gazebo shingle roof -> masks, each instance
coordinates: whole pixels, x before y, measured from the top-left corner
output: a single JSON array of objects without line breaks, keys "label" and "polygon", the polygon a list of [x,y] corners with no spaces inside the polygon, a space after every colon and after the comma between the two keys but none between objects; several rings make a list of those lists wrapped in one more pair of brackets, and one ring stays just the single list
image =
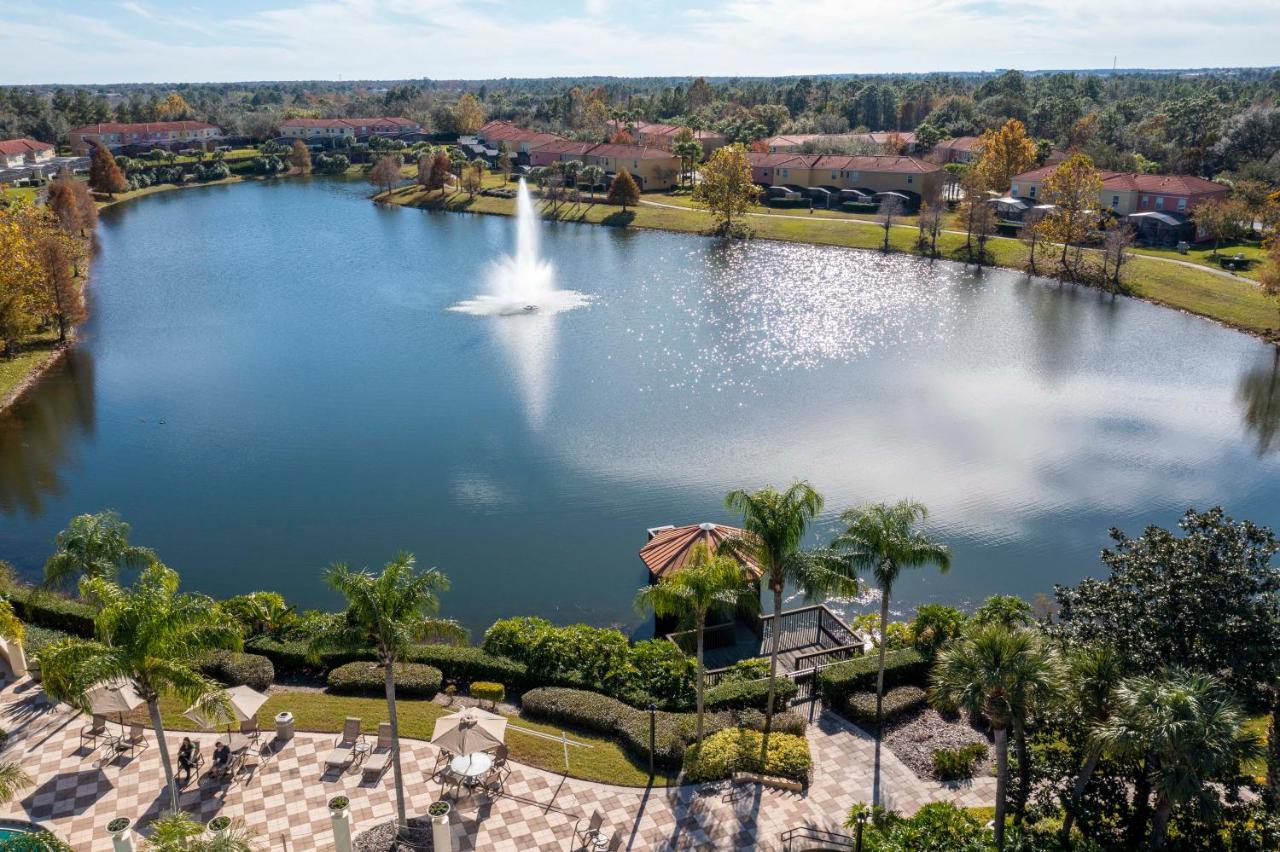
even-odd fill
[{"label": "gazebo shingle roof", "polygon": [[[725,540],[745,536],[746,532],[741,528],[718,524],[704,523],[687,525],[656,530],[646,545],[640,549],[639,554],[653,576],[659,580],[674,574],[687,564],[696,545],[703,542],[714,554]],[[754,559],[738,559],[754,579],[759,579],[763,572]]]}]

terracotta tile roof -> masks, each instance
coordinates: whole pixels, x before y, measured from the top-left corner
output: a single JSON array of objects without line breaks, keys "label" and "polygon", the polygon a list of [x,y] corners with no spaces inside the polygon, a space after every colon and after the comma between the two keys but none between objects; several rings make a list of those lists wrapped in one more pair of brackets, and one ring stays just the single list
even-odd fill
[{"label": "terracotta tile roof", "polygon": [[770,147],[799,147],[808,142],[831,142],[842,143],[863,142],[872,144],[883,145],[894,135],[898,136],[905,144],[915,143],[915,132],[899,132],[842,133],[838,134],[795,134],[774,136],[764,140],[765,144]]},{"label": "terracotta tile roof", "polygon": [[663,149],[637,145],[609,144],[601,144],[594,147],[588,152],[590,156],[623,159],[674,159],[671,152]]},{"label": "terracotta tile roof", "polygon": [[[707,523],[669,528],[655,531],[649,541],[639,551],[640,557],[655,578],[662,579],[675,573],[686,565],[695,546],[700,543],[705,544],[714,554],[726,539],[745,537],[745,531],[738,527]],[[762,574],[761,567],[753,560],[739,560],[753,578],[759,579]]]},{"label": "terracotta tile roof", "polygon": [[417,127],[416,123],[402,117],[369,117],[367,118],[295,118],[281,121],[279,127],[363,127],[385,125],[393,125],[405,127]]},{"label": "terracotta tile roof", "polygon": [[866,172],[897,173],[919,173],[923,174],[941,171],[941,166],[909,156],[886,156],[864,155],[855,156],[833,155],[823,155],[814,162],[813,169],[839,169]]},{"label": "terracotta tile roof", "polygon": [[961,136],[939,142],[933,146],[934,150],[946,150],[975,151],[981,144],[981,138],[973,136]]},{"label": "terracotta tile roof", "polygon": [[751,166],[765,168],[788,166],[803,168],[810,167],[814,161],[818,159],[820,155],[807,155],[795,153],[779,152],[774,153],[748,152],[746,156]]},{"label": "terracotta tile roof", "polygon": [[583,142],[557,138],[551,141],[535,146],[531,146],[530,150],[541,153],[560,154],[585,154],[599,143]]},{"label": "terracotta tile roof", "polygon": [[70,131],[71,133],[88,134],[115,133],[142,133],[163,132],[187,130],[218,129],[216,125],[204,122],[183,120],[178,121],[139,123],[128,123],[108,122],[83,126]]},{"label": "terracotta tile roof", "polygon": [[52,150],[54,146],[50,144],[24,137],[10,140],[0,140],[0,154],[8,155],[33,153],[39,151]]},{"label": "terracotta tile roof", "polygon": [[[1188,196],[1200,194],[1229,192],[1229,187],[1200,177],[1189,175],[1165,175],[1126,173],[1099,169],[1103,190],[1122,191],[1135,191],[1156,194]],[[1056,170],[1057,165],[1047,165],[1016,176],[1012,180],[1016,182],[1041,182]]]}]

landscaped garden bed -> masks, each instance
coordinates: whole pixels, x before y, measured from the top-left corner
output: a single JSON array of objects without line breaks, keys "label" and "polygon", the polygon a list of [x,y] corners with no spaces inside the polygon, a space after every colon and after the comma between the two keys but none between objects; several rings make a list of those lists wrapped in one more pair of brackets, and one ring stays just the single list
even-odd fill
[{"label": "landscaped garden bed", "polygon": [[956,780],[940,777],[935,762],[935,751],[943,749],[960,749],[972,744],[981,745],[985,754],[974,763],[973,778],[991,774],[991,759],[993,754],[988,737],[963,714],[942,714],[931,708],[925,707],[900,717],[887,727],[884,742],[885,746],[920,777],[938,780]]}]

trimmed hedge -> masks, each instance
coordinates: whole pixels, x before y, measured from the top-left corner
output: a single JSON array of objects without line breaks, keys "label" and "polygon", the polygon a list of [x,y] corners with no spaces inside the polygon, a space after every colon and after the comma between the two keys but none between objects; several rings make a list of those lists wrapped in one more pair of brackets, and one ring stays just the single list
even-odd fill
[{"label": "trimmed hedge", "polygon": [[[497,682],[515,688],[523,688],[528,682],[525,667],[516,661],[490,654],[477,647],[434,644],[412,646],[406,655],[405,662],[421,663],[433,666],[441,671],[446,679],[460,683],[468,683],[479,680]],[[278,672],[307,673],[323,672],[351,662],[377,660],[373,650],[349,652],[331,652],[323,654],[318,664],[307,659],[307,643],[302,641],[282,641],[259,635],[245,642],[246,650],[265,656],[272,661]]]},{"label": "trimmed hedge", "polygon": [[[801,714],[791,711],[775,712],[772,721],[772,731],[799,736],[805,736],[808,724],[807,719]],[[761,710],[747,709],[736,714],[738,726],[758,731],[763,731],[765,720],[765,715]]]},{"label": "trimmed hedge", "polygon": [[323,672],[349,662],[364,660],[372,661],[377,657],[372,650],[352,652],[329,652],[322,654],[318,663],[308,659],[307,652],[308,644],[303,641],[282,641],[261,634],[245,642],[245,650],[268,658],[279,673],[308,673]]},{"label": "trimmed hedge", "polygon": [[[819,677],[819,688],[824,703],[830,707],[844,707],[853,692],[875,691],[878,668],[878,653],[870,653],[861,657],[831,666],[821,671]],[[925,686],[929,665],[921,654],[913,649],[903,649],[895,651],[887,651],[885,661],[885,691],[901,685]]]},{"label": "trimmed hedge", "polygon": [[[523,711],[533,719],[571,726],[618,738],[629,751],[640,759],[647,761],[649,754],[649,713],[599,693],[560,687],[541,687],[526,692],[521,699]],[[687,745],[693,740],[696,728],[696,714],[660,712],[656,713],[655,764],[667,769],[676,769],[681,766]],[[704,717],[704,736],[722,729],[732,724],[728,713],[706,713]]]},{"label": "trimmed hedge", "polygon": [[762,734],[751,729],[729,728],[718,732],[706,738],[701,744],[690,747],[685,755],[683,766],[687,777],[696,782],[720,780],[731,777],[734,772],[743,771],[787,778],[807,784],[812,764],[807,740],[801,736],[779,733],[770,735],[765,765],[761,766],[760,757]]},{"label": "trimmed hedge", "polygon": [[[883,718],[887,721],[925,706],[928,702],[925,690],[915,686],[900,686],[885,692],[882,707]],[[876,718],[876,694],[872,692],[859,692],[850,696],[846,705],[849,717],[859,725],[874,725]]]},{"label": "trimmed hedge", "polygon": [[873,203],[850,201],[840,204],[842,210],[853,213],[874,213],[878,211],[879,207],[879,203]]},{"label": "trimmed hedge", "polygon": [[[706,710],[741,710],[751,708],[763,711],[767,707],[768,695],[768,679],[753,681],[732,681],[720,683],[706,690],[704,698]],[[789,703],[798,693],[798,688],[794,681],[787,678],[778,678],[775,682],[775,711],[785,710]]]},{"label": "trimmed hedge", "polygon": [[271,661],[266,657],[258,654],[217,651],[207,657],[201,664],[201,669],[205,674],[218,680],[227,686],[246,685],[258,691],[265,691],[274,683],[275,670]]},{"label": "trimmed hedge", "polygon": [[[368,694],[385,695],[385,668],[376,662],[358,661],[339,666],[328,673],[327,682],[329,689],[337,694],[361,695]],[[433,666],[416,663],[397,663],[395,667],[395,683],[397,696],[431,698],[439,692],[442,681],[442,672]]]},{"label": "trimmed hedge", "polygon": [[501,683],[497,683],[484,681],[476,681],[471,684],[468,691],[470,696],[479,700],[497,703],[505,700],[505,688]]},{"label": "trimmed hedge", "polygon": [[35,660],[40,652],[54,642],[71,637],[68,633],[35,625],[27,624],[25,628],[25,634],[23,642],[23,646],[29,662]]},{"label": "trimmed hedge", "polygon": [[789,209],[802,208],[806,209],[810,207],[810,199],[806,198],[793,199],[785,198],[771,198],[766,199],[767,205],[776,208]]},{"label": "trimmed hedge", "polygon": [[8,597],[15,614],[25,623],[84,637],[91,637],[94,633],[94,611],[91,606],[50,591],[32,587],[18,586],[8,590]]}]

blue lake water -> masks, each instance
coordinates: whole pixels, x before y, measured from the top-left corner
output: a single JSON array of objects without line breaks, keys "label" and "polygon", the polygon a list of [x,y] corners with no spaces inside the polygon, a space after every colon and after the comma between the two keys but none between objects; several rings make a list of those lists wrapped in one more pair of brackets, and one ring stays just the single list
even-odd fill
[{"label": "blue lake water", "polygon": [[729,245],[693,236],[548,224],[541,240],[559,286],[590,294],[590,306],[558,315],[474,317],[447,308],[484,290],[488,266],[513,247],[515,224],[510,219],[376,207],[362,185],[315,179],[204,188],[150,197],[105,212],[91,286],[92,317],[74,354],[0,423],[0,556],[34,577],[70,516],[111,507],[194,588],[221,595],[271,587],[304,607],[336,603],[318,575],[333,560],[375,567],[403,548],[453,578],[444,609],[478,632],[497,617],[523,613],[645,630],[630,601],[646,575],[636,555],[648,526],[732,519],[721,503],[727,489],[809,478],[828,500],[815,542],[831,534],[836,513],[861,501],[915,497],[931,507],[931,529],[955,549],[951,574],[920,573],[901,582],[894,610],[933,600],[969,604],[997,591],[1032,596],[1097,571],[1108,528],[1173,523],[1185,508],[1223,503],[1234,516],[1280,523],[1280,386],[1275,349],[1212,323],[1147,304],[996,270],[978,274],[900,256],[765,242]]}]

